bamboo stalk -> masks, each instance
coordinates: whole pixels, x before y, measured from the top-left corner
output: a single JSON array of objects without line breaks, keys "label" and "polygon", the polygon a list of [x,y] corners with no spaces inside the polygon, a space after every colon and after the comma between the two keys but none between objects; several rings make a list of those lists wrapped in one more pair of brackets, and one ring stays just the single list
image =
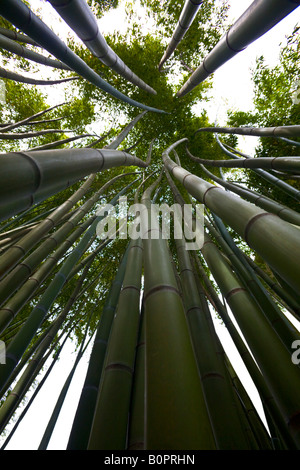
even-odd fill
[{"label": "bamboo stalk", "polygon": [[97,398],[98,390],[106,352],[107,345],[112,324],[120,293],[121,288],[125,272],[128,254],[128,250],[126,250],[120,264],[114,280],[111,285],[100,319],[97,330],[84,383],[77,408],[67,446],[67,450],[86,450],[87,448],[93,419]]},{"label": "bamboo stalk", "polygon": [[235,193],[258,206],[259,207],[269,212],[271,212],[277,215],[284,220],[293,224],[300,226],[300,214],[293,210],[271,199],[261,195],[258,193],[237,185],[221,179],[216,176],[212,173],[207,170],[203,165],[200,165],[202,169],[205,173],[211,179],[230,191]]},{"label": "bamboo stalk", "polygon": [[86,2],[81,0],[71,0],[66,3],[65,1],[49,0],[49,2],[64,20],[78,36],[94,56],[98,57],[100,61],[125,78],[142,89],[152,94],[156,94],[156,91],[139,78],[120,58],[108,45],[99,30],[96,19]]},{"label": "bamboo stalk", "polygon": [[19,56],[23,57],[43,65],[65,70],[70,70],[70,68],[61,62],[44,56],[36,52],[32,51],[10,39],[1,34],[0,35],[0,47]]},{"label": "bamboo stalk", "polygon": [[[45,150],[33,152],[25,152],[2,154],[0,164],[0,195],[2,199],[5,198],[5,204],[0,204],[0,220],[11,214],[11,206],[13,206],[15,211],[20,210],[20,206],[32,204],[32,199],[45,199],[51,195],[67,187],[88,175],[110,168],[118,166],[136,166],[145,167],[146,163],[134,156],[121,151],[110,149],[67,149]],[[15,168],[19,167],[19,171],[16,175]]]},{"label": "bamboo stalk", "polygon": [[[207,235],[205,243],[201,250],[212,273],[217,283],[226,299],[257,362],[271,390],[288,427],[290,433],[299,449],[300,444],[299,440],[300,430],[297,423],[298,418],[299,400],[297,390],[299,386],[297,384],[300,380],[298,369],[292,362],[290,355],[280,340],[245,289],[241,285],[216,247]],[[276,369],[273,368],[276,363]]]},{"label": "bamboo stalk", "polygon": [[[89,450],[109,449],[114,450],[125,450],[127,445],[128,417],[134,368],[135,350],[137,342],[140,317],[140,295],[143,255],[141,238],[130,242],[128,257],[124,279],[115,316],[110,335],[103,372],[100,383],[96,407],[88,445]],[[127,334],[123,335],[126,328]]]},{"label": "bamboo stalk", "polygon": [[[146,369],[146,414],[145,418],[146,428],[145,433],[146,449],[215,449],[215,444],[198,373],[181,297],[177,289],[177,283],[165,238],[155,238],[158,229],[147,225],[151,227],[147,233],[147,239],[144,228],[142,232],[144,251],[145,301]],[[148,215],[151,208],[150,195],[156,182],[145,191],[141,201],[146,206]],[[179,384],[185,384],[183,389]]]},{"label": "bamboo stalk", "polygon": [[120,92],[106,82],[60,40],[53,31],[49,28],[25,5],[19,0],[2,0],[0,7],[0,14],[9,21],[30,37],[37,42],[55,57],[67,65],[80,76],[104,91],[107,92],[116,98],[128,103],[133,106],[159,113],[164,113],[164,111],[150,107],[131,99]]},{"label": "bamboo stalk", "polygon": [[231,27],[207,56],[185,83],[181,89],[177,94],[180,97],[185,95],[207,78],[221,66],[254,41],[258,39],[294,10],[296,9],[298,5],[288,0],[267,0],[263,1],[255,0],[251,4]]},{"label": "bamboo stalk", "polygon": [[69,81],[78,80],[79,77],[70,77],[62,79],[50,80],[42,80],[24,76],[8,70],[3,69],[5,68],[0,67],[0,77],[18,82],[33,85],[54,85],[67,82]]},{"label": "bamboo stalk", "polygon": [[300,280],[298,258],[300,256],[299,233],[299,229],[284,221],[273,214],[263,211],[252,204],[237,197],[217,187],[190,173],[173,162],[168,155],[170,151],[180,143],[187,140],[183,139],[170,146],[167,150],[163,152],[163,160],[170,173],[183,184],[190,194],[194,196],[199,202],[203,203],[213,212],[236,231],[247,243],[251,247],[261,255],[265,261],[277,271],[285,280],[290,285],[297,291],[300,287]]},{"label": "bamboo stalk", "polygon": [[191,25],[197,13],[200,6],[203,2],[203,0],[186,0],[182,10],[177,24],[173,34],[166,50],[159,64],[158,69],[161,71],[162,66],[168,59],[170,57],[181,41]]}]

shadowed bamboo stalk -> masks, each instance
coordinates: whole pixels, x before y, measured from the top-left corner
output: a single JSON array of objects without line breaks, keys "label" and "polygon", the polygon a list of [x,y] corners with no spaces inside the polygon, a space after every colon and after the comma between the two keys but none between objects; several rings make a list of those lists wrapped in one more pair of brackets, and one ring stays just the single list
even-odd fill
[{"label": "shadowed bamboo stalk", "polygon": [[300,289],[300,273],[298,260],[300,256],[299,229],[296,227],[282,220],[275,215],[264,211],[258,208],[254,205],[211,184],[201,178],[196,176],[174,163],[168,155],[172,149],[182,142],[186,142],[186,139],[181,139],[167,149],[163,154],[163,160],[165,165],[174,177],[181,182],[188,192],[192,195],[200,202],[205,204],[208,208],[236,231],[248,244],[252,248],[259,253],[266,262],[277,271],[286,282],[293,287],[296,291]]},{"label": "shadowed bamboo stalk", "polygon": [[197,13],[200,6],[203,2],[203,0],[186,0],[174,32],[166,50],[158,66],[159,70],[161,70],[162,66],[168,59],[172,54],[179,44],[188,30],[194,19]]},{"label": "shadowed bamboo stalk", "polygon": [[35,46],[39,46],[39,44],[38,44],[29,37],[25,35],[6,28],[0,27],[0,34],[4,35],[4,36],[19,42],[30,44]]},{"label": "shadowed bamboo stalk", "polygon": [[35,378],[40,371],[45,361],[43,359],[55,337],[66,318],[68,313],[75,301],[85,277],[87,276],[90,265],[88,265],[78,280],[70,297],[64,308],[60,314],[52,324],[44,338],[42,340],[36,351],[28,363],[26,368],[19,379],[12,392],[5,401],[0,410],[0,429],[3,430],[14,412],[32,384]]},{"label": "shadowed bamboo stalk", "polygon": [[279,284],[273,279],[262,269],[248,256],[243,253],[243,255],[252,268],[263,281],[278,295],[280,299],[284,301],[292,314],[299,320],[300,318],[300,305],[298,301],[293,297]]},{"label": "shadowed bamboo stalk", "polygon": [[[200,297],[194,272],[189,253],[186,248],[184,239],[175,239],[178,257],[179,271],[183,293],[183,299],[196,357],[198,364],[204,394],[216,442],[217,448],[222,450],[235,449],[251,449],[252,445],[242,426],[236,404],[232,386],[228,380],[226,368],[218,351],[218,342],[214,328],[211,322],[206,300]],[[175,199],[183,210],[184,201],[167,171],[165,173]]]},{"label": "shadowed bamboo stalk", "polygon": [[[7,274],[5,278],[0,281],[0,305],[29,277],[43,260],[48,256],[51,251],[60,245],[81,220],[89,211],[98,200],[101,195],[114,183],[121,178],[128,175],[132,175],[134,173],[124,173],[113,178],[106,183],[73,214],[57,231],[53,233],[41,244],[26,258]],[[94,179],[94,175],[91,176],[82,187],[66,201],[70,203],[69,208],[77,202],[86,192],[90,187]],[[56,218],[60,214],[58,210],[52,219],[55,224],[60,220]],[[64,211],[69,210],[64,202]],[[19,241],[18,247],[24,246]]]},{"label": "shadowed bamboo stalk", "polygon": [[299,397],[297,391],[300,385],[299,369],[291,362],[291,356],[259,309],[254,301],[238,280],[214,243],[206,235],[204,245],[201,250],[212,274],[227,302],[261,370],[264,377],[272,392],[291,435],[299,449],[300,447],[299,406]]},{"label": "shadowed bamboo stalk", "polygon": [[0,131],[0,139],[3,140],[17,140],[36,137],[42,135],[60,133],[66,133],[75,132],[71,130],[55,129],[44,129],[46,130],[42,130],[34,132],[11,133],[1,133]]},{"label": "shadowed bamboo stalk", "polygon": [[150,196],[157,183],[157,180],[145,192],[142,197],[141,202],[145,207],[141,214],[147,224],[142,225],[142,235],[144,250],[145,304],[146,378],[145,431],[146,449],[215,449],[215,444],[204,398],[190,337],[183,304],[177,288],[177,283],[170,257],[166,240],[161,237],[157,238],[160,232],[156,221],[155,227],[150,225],[151,217],[151,203]]},{"label": "shadowed bamboo stalk", "polygon": [[[2,268],[0,272],[0,277],[7,275],[11,270],[36,244],[44,236],[56,225],[60,218],[67,214],[72,207],[84,196],[92,184],[95,177],[95,175],[91,175],[71,197],[65,201],[41,222],[38,225],[38,226],[25,236],[7,252],[0,258]],[[75,217],[77,221],[76,215]]]},{"label": "shadowed bamboo stalk", "polygon": [[0,7],[0,14],[5,18],[38,43],[46,50],[59,60],[67,65],[80,76],[104,91],[107,92],[116,98],[128,103],[133,106],[159,113],[165,113],[163,111],[150,107],[131,99],[120,92],[110,85],[104,80],[58,38],[54,32],[48,27],[24,4],[19,0],[2,0]]},{"label": "shadowed bamboo stalk", "polygon": [[299,172],[300,166],[300,157],[276,157],[272,158],[268,157],[264,157],[252,159],[226,160],[215,160],[198,158],[191,153],[186,146],[186,150],[189,157],[194,161],[214,167],[239,168],[260,168],[276,170],[281,170],[295,172]]},{"label": "shadowed bamboo stalk", "polygon": [[43,115],[57,108],[58,107],[62,106],[67,103],[62,103],[58,105],[55,105],[39,112],[32,115],[24,119],[14,123],[5,126],[1,128],[1,132],[5,131],[6,132],[21,126],[29,123],[34,119]]},{"label": "shadowed bamboo stalk", "polygon": [[[34,307],[26,322],[20,331],[16,335],[8,346],[6,356],[6,367],[0,370],[0,385],[2,393],[11,373],[14,369],[21,358],[44,319],[47,313],[69,277],[71,271],[88,247],[91,240],[94,236],[98,223],[105,217],[101,215],[96,217],[92,224],[77,245],[68,256],[40,299],[38,304]],[[120,195],[127,191],[128,187],[124,187],[110,203],[115,205]]]},{"label": "shadowed bamboo stalk", "polygon": [[[134,368],[135,352],[138,336],[138,329],[140,318],[140,293],[142,269],[142,241],[139,237],[137,240],[131,240],[129,248],[128,256],[123,284],[120,294],[117,308],[109,339],[103,371],[99,388],[97,402],[88,446],[89,450],[109,449],[114,450],[125,450],[127,445],[128,417]],[[126,329],[126,335],[123,334]]]},{"label": "shadowed bamboo stalk", "polygon": [[200,128],[194,133],[202,132],[225,133],[232,134],[253,136],[262,137],[274,137],[276,136],[281,137],[300,136],[300,125],[288,125],[286,126],[264,127],[259,128],[251,127],[210,127]]},{"label": "shadowed bamboo stalk", "polygon": [[[67,187],[88,175],[114,167],[119,166],[132,166],[147,167],[146,163],[134,156],[125,152],[112,149],[58,149],[54,150],[44,150],[33,152],[24,152],[3,154],[0,163],[0,195],[7,203],[0,205],[0,219],[4,219],[10,215],[13,207],[14,213],[31,204],[35,200],[45,199]],[[19,167],[19,171],[16,175],[15,168]]]},{"label": "shadowed bamboo stalk", "polygon": [[[290,353],[291,345],[295,340],[300,340],[300,334],[282,312],[263,287],[250,267],[248,268],[245,260],[231,238],[224,225],[221,220],[216,219],[217,225],[220,231],[220,234],[211,223],[206,219],[205,224],[211,235],[215,238],[230,261],[237,275],[240,279],[244,287],[249,290],[253,298],[278,335]],[[226,238],[224,239],[224,234]]]},{"label": "shadowed bamboo stalk", "polygon": [[94,135],[92,134],[83,134],[81,135],[72,137],[60,140],[46,144],[34,147],[28,148],[27,152],[28,151],[46,150],[51,149],[70,142],[84,138],[89,137],[94,137]]},{"label": "shadowed bamboo stalk", "polygon": [[280,431],[282,437],[288,448],[295,449],[295,444],[289,433],[286,423],[275,401],[272,393],[262,374],[253,358],[231,319],[226,308],[219,298],[214,288],[209,280],[197,254],[194,251],[193,255],[198,271],[199,269],[200,276],[206,288],[209,292],[214,302],[214,307],[224,323],[245,365],[250,376],[258,391],[260,397],[264,406],[268,411],[274,422]]},{"label": "shadowed bamboo stalk", "polygon": [[43,65],[66,70],[70,70],[70,68],[61,62],[44,56],[36,52],[32,51],[10,39],[1,34],[0,35],[0,47],[17,55],[28,59],[35,62]]},{"label": "shadowed bamboo stalk", "polygon": [[1,67],[0,68],[0,77],[18,82],[23,83],[34,85],[54,85],[67,82],[69,81],[78,80],[79,77],[70,77],[62,79],[50,80],[42,80],[24,76],[8,70],[6,70]]},{"label": "shadowed bamboo stalk", "polygon": [[73,232],[59,247],[32,275],[7,302],[1,309],[1,332],[3,332],[28,300],[32,298],[34,294],[41,285],[50,275],[52,271],[59,262],[61,258],[73,244],[91,224],[95,218],[91,217],[76,228]]},{"label": "shadowed bamboo stalk", "polygon": [[143,450],[145,447],[145,441],[144,434],[145,424],[144,420],[145,412],[145,356],[145,326],[143,308],[143,303],[142,301],[139,340],[136,349],[136,358],[134,370],[133,385],[132,395],[128,427],[128,442],[127,446],[128,450]]},{"label": "shadowed bamboo stalk", "polygon": [[112,283],[104,305],[98,326],[83,387],[81,393],[68,442],[67,450],[86,450],[87,448],[92,424],[97,398],[99,385],[108,342],[111,329],[125,273],[128,254],[128,249],[126,249],[119,266],[113,282]]},{"label": "shadowed bamboo stalk", "polygon": [[78,36],[95,57],[99,57],[100,61],[125,78],[132,83],[149,93],[156,94],[156,91],[148,85],[135,74],[129,68],[111,48],[107,43],[99,30],[96,18],[87,4],[84,0],[48,0],[58,13]]}]

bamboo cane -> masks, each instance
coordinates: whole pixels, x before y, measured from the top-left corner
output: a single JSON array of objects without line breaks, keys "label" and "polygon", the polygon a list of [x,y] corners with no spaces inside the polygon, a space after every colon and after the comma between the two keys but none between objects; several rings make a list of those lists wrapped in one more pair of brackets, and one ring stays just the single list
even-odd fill
[{"label": "bamboo cane", "polygon": [[[300,432],[297,422],[298,418],[297,415],[299,407],[299,398],[297,392],[298,387],[297,383],[300,379],[297,366],[296,368],[291,360],[291,356],[282,343],[247,292],[238,281],[216,247],[207,235],[205,244],[201,250],[215,279],[227,301],[255,358],[271,390],[288,427],[291,435],[298,447],[300,446],[299,439]],[[263,343],[261,342],[260,335],[264,338]],[[264,348],[267,343],[269,348]],[[276,370],[273,368],[276,363]],[[256,334],[259,330],[260,334]]]},{"label": "bamboo cane", "polygon": [[57,37],[53,31],[49,28],[24,4],[19,0],[3,0],[0,5],[0,14],[30,37],[38,42],[43,47],[55,57],[67,65],[79,75],[97,87],[117,98],[134,106],[151,111],[161,113],[165,111],[150,107],[131,99],[120,92],[106,82],[83,61],[75,54]]},{"label": "bamboo cane", "polygon": [[63,0],[59,2],[56,0],[49,0],[50,3],[64,20],[78,36],[90,51],[103,63],[135,85],[148,92],[156,95],[156,91],[148,85],[135,74],[129,68],[111,48],[106,42],[99,30],[96,19],[86,2],[82,0],[71,0],[67,2]]},{"label": "bamboo cane", "polygon": [[93,419],[97,398],[98,390],[110,332],[121,289],[122,284],[125,272],[128,254],[128,250],[126,250],[120,264],[114,280],[111,285],[102,313],[98,326],[90,358],[88,368],[73,423],[67,447],[68,450],[86,450],[87,448]]},{"label": "bamboo cane", "polygon": [[[145,418],[146,428],[145,433],[146,449],[215,449],[215,444],[200,382],[185,315],[183,304],[177,288],[177,284],[165,239],[157,237],[159,229],[148,224],[151,228],[147,231],[142,228],[142,234],[144,250],[145,302],[146,368],[146,414]],[[145,191],[141,201],[147,209],[145,216],[150,217],[151,204],[150,195],[156,182]],[[184,388],[179,386],[184,383]]]},{"label": "bamboo cane", "polygon": [[3,69],[5,68],[0,67],[0,77],[18,82],[33,85],[54,85],[64,83],[69,81],[78,80],[79,77],[70,77],[62,79],[50,80],[42,80],[24,76],[8,70]]},{"label": "bamboo cane", "polygon": [[200,6],[203,2],[203,0],[186,0],[184,6],[182,10],[177,24],[171,39],[165,52],[158,66],[159,70],[161,70],[162,66],[168,59],[170,57],[181,41],[191,25],[197,13]]},{"label": "bamboo cane", "polygon": [[64,64],[59,61],[46,57],[36,52],[32,51],[10,39],[1,34],[0,35],[0,47],[19,56],[23,57],[43,65],[65,70],[70,70],[70,68]]},{"label": "bamboo cane", "polygon": [[[142,239],[131,240],[123,284],[108,344],[102,377],[100,383],[96,407],[88,445],[89,450],[109,449],[114,450],[125,450],[127,445],[128,417],[134,368],[135,352],[138,335],[138,327],[140,318],[140,293],[142,269]],[[127,334],[123,335],[126,328]]]},{"label": "bamboo cane", "polygon": [[179,97],[183,96],[208,77],[220,67],[239,52],[243,50],[251,43],[259,38],[268,31],[299,6],[297,3],[286,0],[254,0],[253,2],[231,27],[207,56],[202,63],[189,78],[177,94]]},{"label": "bamboo cane", "polygon": [[297,291],[300,287],[300,281],[298,259],[300,255],[299,234],[299,229],[284,221],[273,214],[263,211],[250,203],[230,194],[194,175],[174,163],[168,155],[170,151],[180,143],[187,140],[183,139],[170,146],[167,150],[163,152],[163,159],[164,163],[168,169],[199,202],[203,203],[226,223],[232,227],[248,244],[251,247],[261,255],[269,265],[273,267],[285,280],[289,284]]}]

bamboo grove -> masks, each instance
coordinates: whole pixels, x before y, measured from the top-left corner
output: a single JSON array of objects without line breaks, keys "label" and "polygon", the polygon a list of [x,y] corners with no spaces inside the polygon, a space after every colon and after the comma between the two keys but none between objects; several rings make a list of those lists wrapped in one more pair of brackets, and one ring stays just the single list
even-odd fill
[{"label": "bamboo grove", "polygon": [[[0,14],[9,26],[0,30],[0,49],[64,73],[59,80],[37,80],[0,68],[3,80],[40,86],[82,81],[134,110],[135,116],[116,132],[98,136],[88,131],[74,135],[73,129],[48,128],[60,123],[61,117],[52,117],[54,112],[69,104],[61,103],[33,113],[20,120],[1,124],[0,137],[2,143],[13,142],[16,150],[0,154],[0,317],[1,343],[5,348],[5,360],[0,366],[2,450],[6,449],[15,432],[61,356],[70,337],[76,345],[76,356],[40,441],[39,450],[47,449],[77,367],[85,352],[91,351],[66,450],[300,450],[300,377],[297,351],[299,347],[300,296],[299,187],[300,157],[294,154],[299,146],[300,126],[294,123],[262,127],[201,126],[187,135],[173,131],[173,140],[162,148],[155,144],[161,129],[151,135],[143,158],[134,154],[145,137],[138,132],[145,119],[172,119],[169,111],[151,104],[159,93],[128,67],[100,33],[96,17],[85,0],[52,0],[48,2],[93,56],[114,72],[149,96],[144,103],[118,90],[97,73],[69,47],[22,0],[1,0]],[[255,0],[185,81],[177,93],[178,106],[216,70],[298,7],[299,0]],[[224,324],[259,394],[266,420],[262,419],[223,346],[215,327],[215,316]],[[291,152],[285,156],[253,157],[241,152],[225,138],[229,135],[245,135],[284,141]],[[192,211],[191,227],[198,227],[202,242],[196,249],[187,249],[188,236],[174,237],[175,215],[171,210],[171,237],[164,237],[162,213],[153,211],[157,204],[180,208],[180,227],[185,228],[184,210],[187,205]],[[156,67],[160,73],[193,23],[199,19],[206,2],[186,0],[168,47]],[[276,198],[229,179],[230,169],[254,174],[280,195]],[[121,204],[125,197],[128,204],[139,206],[138,220],[123,218]],[[197,142],[202,138],[212,140],[217,155],[197,153]],[[52,141],[28,148],[25,139],[54,134]],[[117,215],[119,223],[115,232],[108,229],[104,238],[99,235],[99,223],[107,228]],[[126,138],[135,132],[136,143],[128,147]],[[196,208],[202,207],[200,228]],[[91,139],[81,147],[79,139]],[[41,124],[45,129],[31,130]]]}]

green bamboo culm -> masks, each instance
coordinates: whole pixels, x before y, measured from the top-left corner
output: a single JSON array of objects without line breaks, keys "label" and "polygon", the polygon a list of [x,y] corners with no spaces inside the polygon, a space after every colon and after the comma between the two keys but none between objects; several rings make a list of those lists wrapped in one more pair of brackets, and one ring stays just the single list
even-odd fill
[{"label": "green bamboo culm", "polygon": [[298,260],[300,256],[299,229],[289,224],[273,214],[266,212],[247,202],[192,174],[175,163],[168,156],[171,150],[182,142],[186,142],[187,139],[181,139],[167,149],[163,154],[163,160],[165,165],[173,176],[182,183],[189,193],[195,197],[199,202],[203,203],[226,223],[230,226],[247,242],[249,246],[259,253],[266,262],[277,271],[286,282],[297,291],[300,289],[300,272]]},{"label": "green bamboo culm", "polygon": [[114,280],[111,285],[106,301],[104,305],[98,326],[94,342],[84,383],[68,441],[67,450],[87,450],[88,443],[97,399],[99,385],[101,377],[107,346],[112,325],[125,273],[128,255],[128,246],[122,258]]},{"label": "green bamboo culm", "polygon": [[253,354],[272,393],[296,446],[300,447],[300,430],[298,424],[299,397],[297,392],[300,382],[299,369],[293,364],[289,353],[251,296],[238,280],[226,261],[210,238],[206,234],[204,246],[201,250],[209,267],[237,322]]},{"label": "green bamboo culm", "polygon": [[[128,257],[125,275],[117,309],[109,340],[103,372],[99,389],[96,408],[88,446],[89,450],[109,449],[114,450],[125,450],[127,445],[128,419],[134,369],[135,355],[140,317],[140,294],[142,270],[142,242],[139,238],[130,242]],[[123,331],[127,331],[126,336]]]},{"label": "green bamboo culm", "polygon": [[[72,269],[78,261],[87,248],[96,231],[98,223],[105,217],[101,215],[95,219],[90,227],[68,257],[50,284],[41,298],[38,304],[32,311],[25,324],[7,348],[7,360],[6,367],[0,370],[0,383],[1,393],[3,393],[6,382],[9,378],[11,372],[12,372],[31,341],[52,304],[64,285]],[[116,204],[119,198],[135,181],[121,190],[113,199],[110,203],[112,205]]]},{"label": "green bamboo culm", "polygon": [[144,266],[145,336],[146,350],[145,379],[146,387],[145,394],[146,398],[145,411],[145,449],[157,450],[162,449],[215,449],[215,443],[201,385],[185,314],[184,307],[177,287],[177,283],[166,240],[159,236],[160,231],[157,225],[151,227],[151,202],[150,195],[155,186],[156,182],[145,191],[142,197],[144,223],[142,233],[144,252]]}]

